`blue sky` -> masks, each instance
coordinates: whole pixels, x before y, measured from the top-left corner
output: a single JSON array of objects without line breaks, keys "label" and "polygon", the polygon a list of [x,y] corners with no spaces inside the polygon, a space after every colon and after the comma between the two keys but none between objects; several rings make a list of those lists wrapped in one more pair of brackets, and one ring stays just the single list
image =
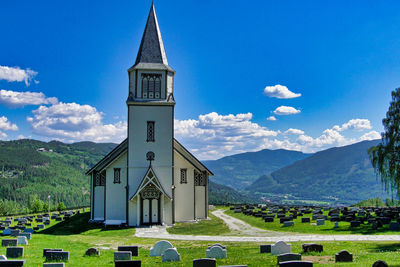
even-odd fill
[{"label": "blue sky", "polygon": [[[169,64],[176,70],[174,95],[177,103],[175,110],[175,136],[201,159],[210,159],[245,151],[282,148],[312,152],[335,146],[350,144],[361,140],[378,138],[382,128],[381,122],[389,105],[391,91],[400,86],[400,2],[393,1],[223,1],[154,1]],[[151,1],[68,1],[11,1],[1,5],[2,26],[0,52],[0,140],[30,138],[48,141],[55,139],[67,142],[86,140],[101,142],[120,142],[126,135],[126,100],[128,88],[127,70],[134,62],[146,21]],[[297,113],[277,116],[282,113]],[[272,115],[276,120],[268,120]]]}]

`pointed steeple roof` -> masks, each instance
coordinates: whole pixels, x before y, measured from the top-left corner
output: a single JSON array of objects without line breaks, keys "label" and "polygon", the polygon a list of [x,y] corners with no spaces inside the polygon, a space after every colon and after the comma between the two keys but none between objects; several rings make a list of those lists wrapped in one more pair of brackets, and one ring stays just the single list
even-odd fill
[{"label": "pointed steeple roof", "polygon": [[156,63],[161,64],[168,65],[167,59],[159,27],[154,6],[152,2],[146,25],[142,38],[140,46],[135,63],[135,65],[142,63]]}]

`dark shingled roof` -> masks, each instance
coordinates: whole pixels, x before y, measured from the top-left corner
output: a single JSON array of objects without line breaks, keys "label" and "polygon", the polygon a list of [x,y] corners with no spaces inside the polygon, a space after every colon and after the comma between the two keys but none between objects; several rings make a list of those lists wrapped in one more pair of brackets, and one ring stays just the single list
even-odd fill
[{"label": "dark shingled roof", "polygon": [[141,42],[140,46],[135,63],[135,65],[142,63],[156,63],[168,65],[167,59],[161,35],[159,28],[157,19],[154,7],[154,4],[152,4],[148,17],[146,25]]}]

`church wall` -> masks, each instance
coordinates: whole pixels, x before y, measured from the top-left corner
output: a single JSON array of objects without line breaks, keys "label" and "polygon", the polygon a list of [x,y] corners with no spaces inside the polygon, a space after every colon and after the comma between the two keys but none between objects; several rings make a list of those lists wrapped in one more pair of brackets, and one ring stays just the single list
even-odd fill
[{"label": "church wall", "polygon": [[[126,169],[127,159],[127,154],[125,153],[115,161],[107,167],[106,172],[106,220],[126,220],[126,192],[125,188],[126,184],[126,177],[127,173]],[[114,168],[120,168],[120,183],[114,183]]]},{"label": "church wall", "polygon": [[205,207],[206,193],[206,187],[204,186],[197,186],[195,187],[196,193],[196,216],[198,219],[202,219],[206,218],[205,212],[206,206]]},{"label": "church wall", "polygon": [[137,226],[138,224],[138,214],[137,205],[138,197],[136,197],[131,201],[129,201],[129,226]]},{"label": "church wall", "polygon": [[[156,175],[166,192],[172,197],[172,144],[173,106],[129,106],[129,130],[128,134],[129,138],[128,146],[129,152],[129,174],[130,196],[135,193],[149,166],[149,162],[146,157],[147,152],[151,151],[155,153],[155,158],[152,164],[153,169]],[[147,138],[147,121],[155,121],[155,142],[146,142]]]},{"label": "church wall", "polygon": [[164,206],[164,211],[162,217],[163,215],[163,222],[166,224],[171,225],[172,223],[172,201],[166,197],[164,195],[164,203],[163,208]]},{"label": "church wall", "polygon": [[104,220],[104,186],[95,186],[94,189],[94,210],[93,219],[96,220]]},{"label": "church wall", "polygon": [[[194,213],[194,167],[178,153],[179,152],[174,151],[174,184],[176,188],[175,191],[175,218],[176,222],[183,221],[195,220]],[[181,169],[186,169],[187,177],[187,183],[180,183],[181,177]]]}]

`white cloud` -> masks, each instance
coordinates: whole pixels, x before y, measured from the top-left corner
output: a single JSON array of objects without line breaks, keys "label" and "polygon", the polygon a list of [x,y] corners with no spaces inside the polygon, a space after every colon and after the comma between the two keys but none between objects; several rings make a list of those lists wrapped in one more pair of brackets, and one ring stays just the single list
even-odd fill
[{"label": "white cloud", "polygon": [[277,84],[278,85],[273,86],[269,86],[265,87],[264,92],[264,94],[270,97],[273,97],[281,99],[287,99],[300,97],[302,95],[299,93],[295,93],[291,91],[285,86]]},{"label": "white cloud", "polygon": [[368,132],[361,136],[359,140],[361,141],[368,140],[374,140],[379,139],[381,138],[381,134],[379,132],[375,131],[372,131]]},{"label": "white cloud", "polygon": [[5,133],[0,131],[0,140],[5,140],[3,139],[7,138],[7,134],[5,134]]},{"label": "white cloud", "polygon": [[303,135],[304,133],[305,132],[299,129],[289,128],[288,130],[283,133],[287,134],[298,135]]},{"label": "white cloud", "polygon": [[4,116],[3,116],[1,117],[0,118],[0,129],[6,131],[17,131],[18,129],[17,125],[12,123]]},{"label": "white cloud", "polygon": [[24,81],[27,86],[29,86],[30,82],[38,73],[28,68],[24,70],[17,67],[0,66],[0,80],[5,80],[11,82],[20,82]]},{"label": "white cloud", "polygon": [[2,104],[9,107],[22,107],[27,105],[31,105],[56,104],[58,101],[58,99],[54,97],[46,97],[43,93],[29,92],[30,91],[24,92],[19,92],[7,90],[0,90],[0,104]]},{"label": "white cloud", "polygon": [[272,112],[276,115],[292,115],[300,113],[301,111],[292,107],[288,106],[281,106],[277,108]]},{"label": "white cloud", "polygon": [[342,126],[335,125],[333,128],[334,129],[337,131],[352,130],[361,131],[365,130],[372,129],[372,127],[369,120],[367,119],[351,119],[346,123],[342,124]]},{"label": "white cloud", "polygon": [[276,121],[277,120],[275,116],[269,116],[267,119],[267,120],[272,121]]},{"label": "white cloud", "polygon": [[26,119],[31,124],[33,132],[35,134],[49,137],[68,142],[79,141],[110,142],[120,142],[126,137],[127,129],[127,122],[119,122],[112,124],[103,124],[103,114],[99,112],[93,107],[89,105],[82,105],[74,103],[64,103],[60,102],[49,107],[41,106],[37,109],[33,111],[34,116]]}]

